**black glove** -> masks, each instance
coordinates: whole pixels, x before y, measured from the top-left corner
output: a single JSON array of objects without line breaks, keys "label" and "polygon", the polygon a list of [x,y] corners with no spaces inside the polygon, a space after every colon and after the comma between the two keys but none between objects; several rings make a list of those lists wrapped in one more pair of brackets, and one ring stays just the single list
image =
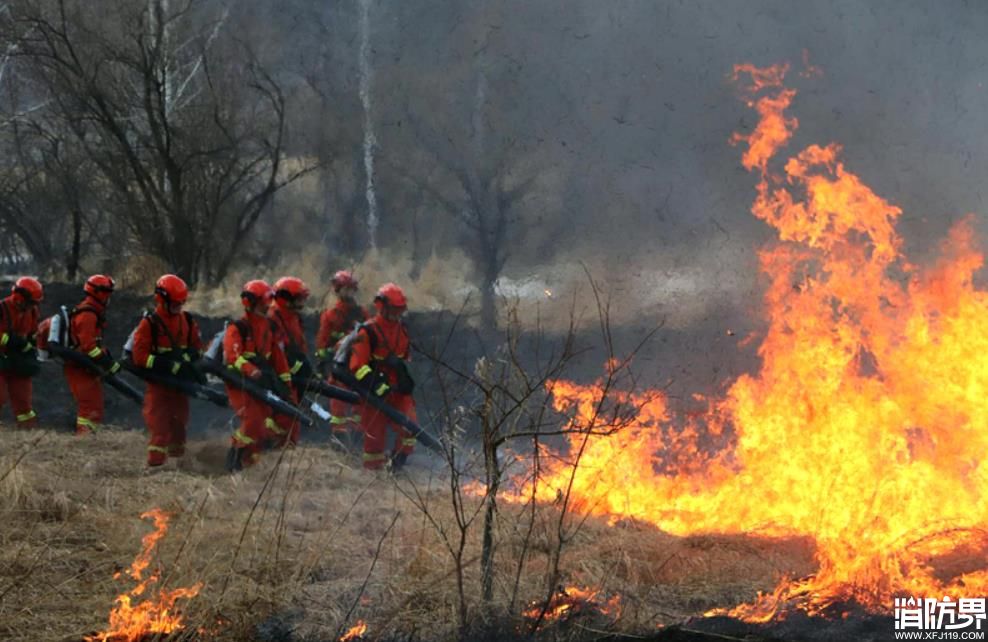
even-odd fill
[{"label": "black glove", "polygon": [[356,382],[357,386],[368,394],[381,398],[385,397],[391,389],[385,373],[379,370],[374,370]]},{"label": "black glove", "polygon": [[302,357],[301,359],[297,360],[292,363],[292,378],[296,381],[307,381],[313,378],[315,374],[311,364],[306,357]]},{"label": "black glove", "polygon": [[273,392],[287,402],[294,403],[290,385],[279,378],[275,378],[274,383],[272,388]]},{"label": "black glove", "polygon": [[408,395],[413,393],[415,386],[415,382],[409,370],[408,363],[404,360],[395,357],[394,361],[392,365],[396,375],[396,384],[395,388],[398,393]]},{"label": "black glove", "polygon": [[182,364],[169,356],[165,356],[159,354],[154,356],[154,358],[151,369],[153,372],[170,376],[177,376]]},{"label": "black glove", "polygon": [[8,353],[13,353],[28,350],[32,344],[25,337],[15,334],[8,334],[8,340],[6,344]]},{"label": "black glove", "polygon": [[121,369],[121,365],[116,361],[113,358],[108,350],[103,350],[99,357],[93,359],[94,363],[102,370],[104,374],[110,375],[114,375]]},{"label": "black glove", "polygon": [[27,343],[26,348],[19,351],[6,354],[0,361],[0,369],[5,370],[22,377],[33,377],[40,373],[40,363],[37,359],[37,351],[32,344]]},{"label": "black glove", "polygon": [[316,370],[322,378],[328,377],[332,371],[333,363],[335,355],[331,349],[325,348],[315,352],[317,359],[316,366]]},{"label": "black glove", "polygon": [[185,371],[187,372],[190,379],[203,386],[208,385],[208,379],[205,373],[204,374],[195,363],[190,363],[185,365]]}]

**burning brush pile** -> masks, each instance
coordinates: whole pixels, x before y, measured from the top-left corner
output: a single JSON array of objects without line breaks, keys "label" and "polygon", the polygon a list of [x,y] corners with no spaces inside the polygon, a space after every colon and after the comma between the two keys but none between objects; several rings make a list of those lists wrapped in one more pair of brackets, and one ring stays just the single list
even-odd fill
[{"label": "burning brush pile", "polygon": [[[761,68],[740,64],[733,72],[745,100],[761,117],[751,134],[736,134],[733,143],[744,147],[742,164],[759,178],[752,213],[774,229],[778,238],[758,253],[767,288],[763,301],[768,330],[760,339],[761,370],[736,380],[723,399],[709,400],[709,412],[675,428],[661,393],[625,400],[642,407],[632,428],[610,437],[574,435],[571,452],[583,452],[571,493],[582,511],[603,516],[644,520],[674,535],[735,534],[813,538],[818,571],[809,576],[789,578],[753,602],[711,612],[757,623],[796,614],[840,616],[852,611],[891,615],[895,597],[984,598],[988,593],[988,533],[984,509],[988,494],[988,365],[982,357],[988,346],[988,295],[974,286],[975,273],[984,265],[968,217],[955,224],[941,244],[937,262],[919,266],[906,257],[895,225],[902,211],[876,194],[842,162],[840,145],[811,145],[785,158],[781,155],[799,123],[788,111],[797,91],[785,85],[788,65]],[[603,394],[600,386],[556,382],[550,386],[558,409],[572,413],[577,422],[590,423]],[[514,498],[524,501],[534,492],[548,502],[569,485],[573,468],[558,457],[544,459],[537,486],[523,479]]]}]

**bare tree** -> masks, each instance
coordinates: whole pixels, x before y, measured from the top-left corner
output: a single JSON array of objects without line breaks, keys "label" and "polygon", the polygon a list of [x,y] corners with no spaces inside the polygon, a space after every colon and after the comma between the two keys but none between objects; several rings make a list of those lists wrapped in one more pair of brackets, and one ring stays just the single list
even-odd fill
[{"label": "bare tree", "polygon": [[283,146],[286,119],[285,99],[278,84],[260,65],[248,47],[223,30],[229,13],[205,0],[190,0],[173,9],[167,0],[154,0],[140,7],[123,1],[111,19],[109,9],[70,0],[12,2],[6,31],[16,40],[15,56],[22,74],[32,79],[34,92],[47,98],[49,104],[36,116],[66,126],[94,168],[90,180],[102,186],[101,204],[141,250],[157,257],[192,281],[219,282],[237,259],[243,245],[275,193],[310,167],[283,172]]},{"label": "bare tree", "polygon": [[[555,384],[571,370],[575,358],[587,350],[578,347],[579,326],[575,306],[570,313],[570,324],[558,341],[549,341],[537,321],[535,329],[524,331],[515,307],[509,311],[502,344],[491,354],[478,359],[471,371],[454,365],[447,356],[448,339],[456,329],[459,315],[451,325],[446,342],[427,350],[415,346],[433,365],[433,388],[440,392],[443,409],[437,423],[446,427],[443,439],[448,488],[455,522],[452,528],[436,516],[437,512],[429,504],[429,494],[409,479],[408,488],[398,485],[434,527],[452,558],[457,579],[461,635],[466,633],[470,620],[465,577],[468,545],[480,518],[480,594],[486,619],[494,618],[497,536],[501,519],[498,500],[506,474],[504,461],[514,461],[518,458],[504,454],[515,443],[529,441],[532,447],[528,483],[530,502],[505,520],[515,526],[528,524],[512,580],[507,615],[512,618],[523,570],[531,551],[529,545],[535,529],[537,494],[541,479],[540,453],[545,440],[567,439],[571,450],[564,458],[569,471],[569,484],[561,491],[553,513],[552,544],[548,549],[547,595],[532,630],[538,629],[560,578],[562,553],[587,517],[570,515],[570,498],[582,455],[591,439],[606,438],[633,424],[641,406],[627,403],[636,384],[631,368],[634,357],[662,324],[651,330],[625,357],[618,357],[611,334],[609,305],[588,275],[597,306],[597,317],[607,365],[591,417],[582,419],[557,413],[554,403]],[[478,454],[464,442],[469,434],[479,435],[481,449]],[[478,504],[478,488],[483,490]]]},{"label": "bare tree", "polygon": [[461,143],[464,138],[418,116],[419,110],[408,110],[407,117],[416,140],[431,157],[433,161],[421,164],[435,169],[415,174],[415,169],[407,170],[406,178],[464,227],[465,244],[473,261],[481,297],[481,322],[486,329],[497,327],[496,286],[513,246],[522,236],[525,220],[521,207],[522,201],[533,192],[539,178],[536,170],[527,168],[523,153],[513,138],[500,138],[498,149],[492,149],[486,141],[486,121],[482,115],[486,82],[484,73],[477,76],[477,99],[473,110],[471,130],[472,147]]}]

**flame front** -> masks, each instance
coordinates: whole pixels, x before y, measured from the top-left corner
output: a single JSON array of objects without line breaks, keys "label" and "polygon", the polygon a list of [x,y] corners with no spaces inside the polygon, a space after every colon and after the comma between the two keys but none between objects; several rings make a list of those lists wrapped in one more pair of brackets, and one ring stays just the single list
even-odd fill
[{"label": "flame front", "polygon": [[[988,593],[986,513],[988,470],[982,455],[988,448],[988,361],[980,360],[988,348],[988,296],[972,284],[983,257],[976,247],[970,216],[956,224],[941,244],[938,261],[923,267],[904,258],[895,224],[902,211],[879,196],[842,164],[839,145],[810,146],[785,161],[781,172],[773,173],[774,158],[791,138],[799,122],[785,115],[797,92],[783,85],[787,67],[758,68],[746,64],[735,69],[734,79],[751,78],[742,95],[762,118],[749,135],[736,135],[731,142],[745,145],[742,164],[759,177],[752,213],[774,229],[778,238],[758,253],[767,285],[764,298],[767,329],[759,349],[760,371],[737,379],[722,400],[711,401],[701,416],[672,419],[660,394],[614,398],[641,406],[633,426],[613,436],[589,438],[571,492],[577,508],[595,514],[642,518],[673,534],[750,533],[778,536],[813,536],[820,570],[810,579],[785,582],[755,604],[738,607],[732,613],[753,621],[772,618],[784,601],[813,613],[851,599],[874,611],[890,611],[894,595],[980,597]],[[550,384],[556,406],[584,426],[592,422],[604,388],[559,381]],[[573,469],[557,458],[543,460],[538,496],[550,501],[567,486]],[[936,570],[937,561],[950,555],[965,559],[948,573]],[[574,453],[587,436],[572,435]]]},{"label": "flame front", "polygon": [[153,509],[141,515],[142,519],[153,519],[155,530],[142,538],[142,549],[126,573],[138,583],[133,589],[116,597],[117,606],[110,612],[109,629],[92,636],[86,636],[87,642],[137,642],[151,635],[172,633],[183,628],[184,622],[182,616],[175,612],[175,604],[180,599],[188,599],[196,596],[203,585],[199,582],[190,587],[171,590],[159,590],[156,595],[134,605],[132,598],[144,595],[160,578],[160,571],[155,571],[145,578],[144,573],[150,566],[153,552],[159,541],[167,533],[168,515],[159,509]]}]

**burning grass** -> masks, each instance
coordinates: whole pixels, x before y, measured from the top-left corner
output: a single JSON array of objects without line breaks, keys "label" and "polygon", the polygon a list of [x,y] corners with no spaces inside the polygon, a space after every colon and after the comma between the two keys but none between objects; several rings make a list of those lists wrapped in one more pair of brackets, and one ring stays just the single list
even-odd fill
[{"label": "burning grass", "polygon": [[[50,431],[20,432],[0,431],[0,625],[0,638],[7,640],[77,640],[105,629],[116,599],[126,588],[113,575],[127,570],[153,525],[139,515],[158,506],[172,518],[149,558],[149,567],[159,574],[156,591],[201,585],[197,596],[181,601],[185,635],[220,640],[262,639],[274,621],[298,640],[336,639],[366,626],[366,640],[402,635],[430,639],[456,639],[456,590],[453,566],[434,530],[389,477],[364,474],[358,463],[324,447],[307,446],[267,457],[258,468],[238,477],[221,474],[225,439],[195,444],[180,465],[148,476],[143,467],[144,439],[140,433],[108,431],[84,440]],[[592,609],[572,609],[574,618],[592,616],[621,631],[646,631],[711,609],[739,604],[774,586],[782,575],[812,572],[812,550],[807,541],[728,537],[677,538],[630,519],[613,524],[592,517],[563,552],[562,565],[567,583],[587,589]],[[526,545],[526,509],[506,505],[498,522],[496,589],[488,623],[524,631],[524,612],[543,596],[550,522],[559,509],[550,505],[538,508],[535,527]],[[439,476],[421,468],[399,484],[415,483],[426,495],[438,520],[450,520],[447,484]],[[479,532],[468,540],[466,579],[472,614],[482,614],[479,596]],[[518,556],[527,549],[513,614],[508,611]]]}]

